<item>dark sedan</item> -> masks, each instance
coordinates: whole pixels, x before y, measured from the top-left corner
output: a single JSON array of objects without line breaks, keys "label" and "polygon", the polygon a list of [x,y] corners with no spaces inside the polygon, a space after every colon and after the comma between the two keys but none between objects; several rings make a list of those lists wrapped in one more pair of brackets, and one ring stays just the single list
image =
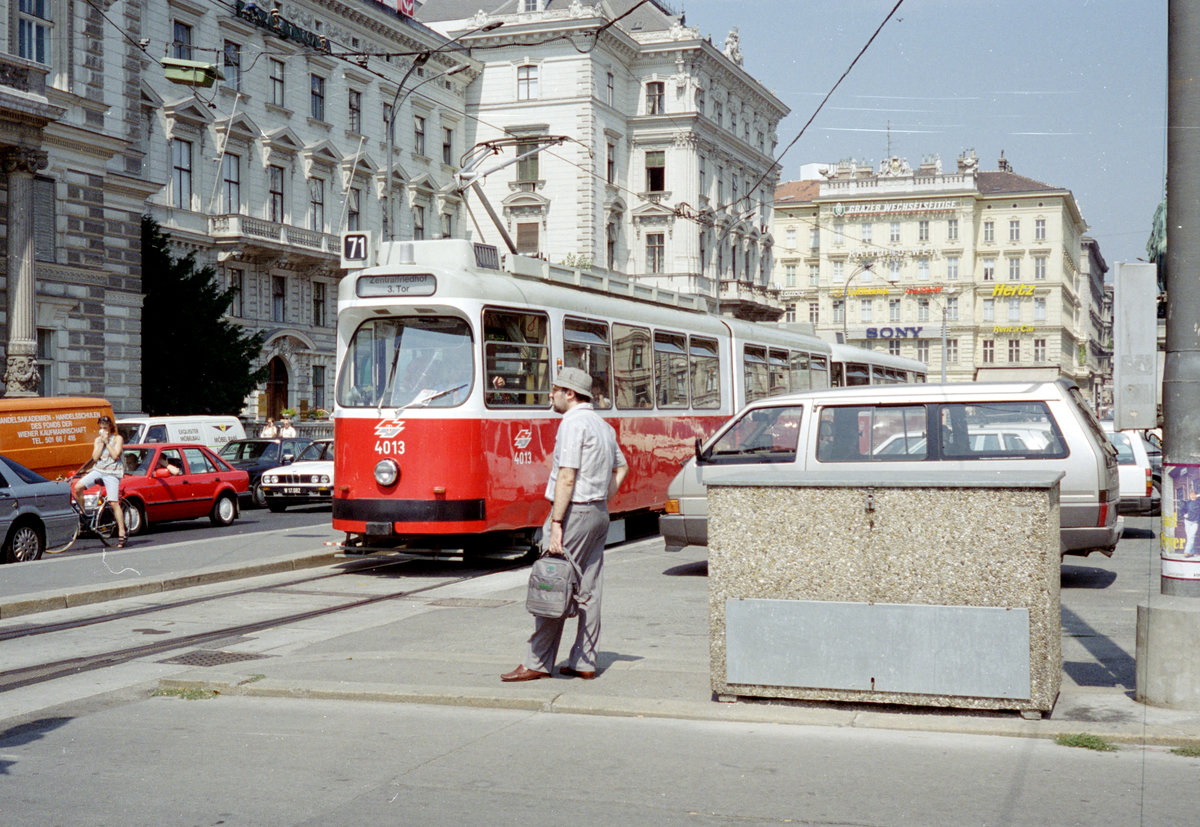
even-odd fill
[{"label": "dark sedan", "polygon": [[79,523],[78,517],[70,502],[69,483],[62,481],[51,481],[6,457],[0,456],[0,535],[3,539],[3,558],[6,563],[37,560],[47,547],[53,548],[65,545],[72,540]]},{"label": "dark sedan", "polygon": [[219,453],[220,457],[235,467],[246,471],[249,476],[249,491],[248,496],[256,507],[266,507],[266,498],[262,489],[261,478],[264,472],[277,466],[290,464],[313,440],[299,437],[269,439],[244,439],[231,441],[223,446]]}]

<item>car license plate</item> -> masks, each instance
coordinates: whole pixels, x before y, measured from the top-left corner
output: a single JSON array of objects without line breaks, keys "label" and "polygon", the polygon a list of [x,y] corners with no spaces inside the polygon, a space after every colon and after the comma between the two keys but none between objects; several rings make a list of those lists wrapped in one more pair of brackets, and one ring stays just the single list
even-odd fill
[{"label": "car license plate", "polygon": [[302,488],[296,487],[286,487],[281,490],[284,495],[299,495],[304,493]]}]

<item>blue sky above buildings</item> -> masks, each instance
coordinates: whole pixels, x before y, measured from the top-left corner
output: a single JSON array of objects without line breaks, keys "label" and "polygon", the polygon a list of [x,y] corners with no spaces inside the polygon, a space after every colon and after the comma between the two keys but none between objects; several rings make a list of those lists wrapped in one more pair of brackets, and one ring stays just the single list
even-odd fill
[{"label": "blue sky above buildings", "polygon": [[[1108,264],[1144,256],[1154,210],[1162,197],[1166,171],[1166,0],[1009,0],[906,0],[803,136],[783,157],[783,180],[799,177],[801,164],[852,158],[877,164],[891,151],[916,166],[924,156],[940,154],[944,170],[953,170],[959,153],[974,148],[983,170],[994,170],[1001,151],[1017,173],[1073,192]],[[791,141],[894,5],[896,0],[675,0],[674,7],[685,12],[687,21],[720,47],[731,27],[738,26],[746,69],[793,110],[779,128],[779,151]]]}]

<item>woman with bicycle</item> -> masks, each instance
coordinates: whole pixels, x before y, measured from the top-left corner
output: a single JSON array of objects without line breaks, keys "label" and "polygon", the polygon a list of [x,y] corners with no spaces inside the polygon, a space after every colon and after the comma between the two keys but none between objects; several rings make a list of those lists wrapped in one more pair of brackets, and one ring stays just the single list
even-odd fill
[{"label": "woman with bicycle", "polygon": [[118,535],[117,548],[124,548],[127,542],[123,511],[120,505],[119,482],[125,471],[121,458],[123,446],[123,439],[116,431],[112,419],[107,416],[101,416],[98,421],[99,433],[94,442],[91,470],[74,485],[74,496],[81,512],[84,510],[82,495],[84,490],[100,481],[104,483],[108,505],[112,508],[116,523]]}]

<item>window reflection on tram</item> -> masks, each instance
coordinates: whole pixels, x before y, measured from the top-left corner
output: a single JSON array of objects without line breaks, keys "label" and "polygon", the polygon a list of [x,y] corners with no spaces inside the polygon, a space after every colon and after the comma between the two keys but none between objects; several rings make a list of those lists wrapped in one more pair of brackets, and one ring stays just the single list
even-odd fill
[{"label": "window reflection on tram", "polygon": [[473,381],[473,343],[469,323],[458,317],[427,317],[422,316],[369,320],[356,330],[347,350],[339,375],[338,403],[347,407],[450,407],[462,404],[469,396]]},{"label": "window reflection on tram", "polygon": [[592,379],[592,404],[595,409],[610,409],[612,405],[611,349],[608,336],[608,325],[602,322],[568,318],[564,322],[564,367],[574,367],[584,370]]}]

